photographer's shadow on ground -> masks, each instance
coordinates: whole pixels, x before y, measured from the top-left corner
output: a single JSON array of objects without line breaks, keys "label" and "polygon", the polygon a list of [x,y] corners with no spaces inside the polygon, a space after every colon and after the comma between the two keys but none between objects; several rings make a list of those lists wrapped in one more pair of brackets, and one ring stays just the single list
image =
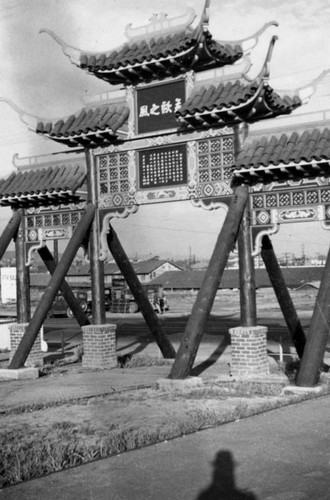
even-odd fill
[{"label": "photographer's shadow on ground", "polygon": [[255,494],[246,490],[237,489],[235,482],[235,462],[230,451],[226,450],[222,450],[217,453],[213,462],[212,461],[213,471],[212,483],[204,490],[199,494],[196,500],[258,500]]}]

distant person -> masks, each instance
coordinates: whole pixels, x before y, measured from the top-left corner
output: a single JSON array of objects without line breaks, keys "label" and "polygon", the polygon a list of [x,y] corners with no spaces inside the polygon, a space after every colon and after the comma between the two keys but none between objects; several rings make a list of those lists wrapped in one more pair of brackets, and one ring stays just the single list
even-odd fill
[{"label": "distant person", "polygon": [[166,299],[165,298],[165,293],[162,286],[159,286],[155,291],[153,301],[155,310],[161,314],[164,312],[165,308]]}]

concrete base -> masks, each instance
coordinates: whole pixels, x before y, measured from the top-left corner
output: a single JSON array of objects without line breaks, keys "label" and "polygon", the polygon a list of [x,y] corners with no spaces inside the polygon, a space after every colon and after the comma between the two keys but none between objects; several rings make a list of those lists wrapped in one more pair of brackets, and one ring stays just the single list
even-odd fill
[{"label": "concrete base", "polygon": [[[43,339],[43,327],[41,327],[25,362],[25,367],[29,367],[36,368],[43,366],[43,362],[44,352],[47,352],[48,347],[47,343]],[[14,355],[17,350],[24,335],[28,326],[28,323],[13,323],[9,325],[11,349],[10,354],[10,362]]]},{"label": "concrete base", "polygon": [[0,369],[0,380],[22,380],[35,379],[39,378],[39,370],[38,368],[30,367],[25,367],[27,368],[11,369]]},{"label": "concrete base", "polygon": [[306,387],[302,387],[290,385],[288,386],[287,386],[283,389],[281,394],[285,395],[294,394],[302,394],[306,393],[313,394],[320,394],[324,391],[323,390],[322,386]]},{"label": "concrete base", "polygon": [[198,377],[189,377],[185,379],[161,379],[157,380],[156,384],[158,389],[163,390],[168,392],[179,391],[187,391],[192,390],[203,387],[204,385],[202,378]]}]

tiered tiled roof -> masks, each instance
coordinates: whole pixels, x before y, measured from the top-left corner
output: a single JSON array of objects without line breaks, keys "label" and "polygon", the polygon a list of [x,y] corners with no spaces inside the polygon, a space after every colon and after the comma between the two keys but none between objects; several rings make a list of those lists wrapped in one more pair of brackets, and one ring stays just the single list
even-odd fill
[{"label": "tiered tiled roof", "polygon": [[210,0],[205,0],[205,6],[199,23],[195,27],[191,26],[196,16],[193,9],[188,9],[187,13],[181,17],[169,19],[165,13],[156,14],[150,19],[150,24],[139,28],[126,27],[126,31],[129,41],[116,49],[96,53],[83,51],[67,44],[53,32],[47,29],[41,30],[54,38],[61,46],[64,54],[68,56],[73,64],[92,73],[97,77],[112,84],[134,85],[181,75],[193,70],[195,72],[231,65],[243,56],[247,43],[249,49],[256,44],[259,37],[268,27],[278,23],[272,22],[268,23],[252,36],[245,39],[234,41],[222,41],[214,40],[208,28]]},{"label": "tiered tiled roof", "polygon": [[209,32],[204,32],[199,25],[194,31],[185,30],[178,33],[153,38],[149,41],[145,40],[132,43],[127,43],[118,49],[105,53],[89,55],[81,52],[79,66],[89,71],[99,78],[113,84],[136,84],[142,82],[148,82],[168,77],[175,77],[193,69],[197,72],[207,68],[221,67],[227,64],[232,64],[243,56],[242,46],[237,43],[222,43],[214,40]]},{"label": "tiered tiled roof", "polygon": [[12,173],[8,178],[0,180],[0,206],[10,206],[13,208],[34,206],[43,206],[51,204],[62,204],[80,201],[85,198],[86,191],[83,187],[86,177],[86,170],[85,166],[62,165],[43,169]]},{"label": "tiered tiled roof", "polygon": [[78,113],[67,118],[59,120],[53,122],[39,121],[37,125],[36,132],[51,139],[71,147],[77,147],[77,145],[81,145],[85,147],[92,147],[101,145],[105,146],[116,141],[121,133],[125,131],[126,124],[129,114],[129,110],[127,106],[123,104],[113,105],[106,104],[95,108],[84,108]]},{"label": "tiered tiled roof", "polygon": [[251,184],[262,183],[266,184],[270,182],[293,179],[309,178],[323,175],[330,176],[330,132],[329,128],[315,128],[310,130],[306,130],[300,134],[295,132],[278,136],[266,137],[246,142],[235,163],[234,172],[234,182]]}]

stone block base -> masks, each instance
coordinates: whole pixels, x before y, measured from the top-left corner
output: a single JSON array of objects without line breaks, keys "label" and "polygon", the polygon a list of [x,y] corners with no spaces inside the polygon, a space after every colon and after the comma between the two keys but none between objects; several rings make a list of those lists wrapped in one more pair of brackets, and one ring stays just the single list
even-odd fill
[{"label": "stone block base", "polygon": [[263,326],[241,327],[230,328],[229,332],[231,336],[231,353],[232,358],[231,363],[231,372],[232,376],[243,377],[260,376],[269,374],[269,364],[267,354],[267,327]]},{"label": "stone block base", "polygon": [[82,327],[83,337],[83,350],[84,352],[82,361],[83,367],[90,368],[100,368],[105,369],[117,367],[116,338],[116,324],[106,324],[104,325],[88,325]]},{"label": "stone block base", "polygon": [[36,367],[25,367],[27,368],[13,369],[0,369],[0,380],[24,380],[37,379],[39,376],[39,369]]},{"label": "stone block base", "polygon": [[[45,348],[43,338],[43,327],[39,332],[37,336],[30,352],[25,363],[25,367],[39,367],[43,365],[43,360]],[[10,363],[19,345],[29,323],[14,323],[9,325],[11,350],[9,357]]]}]

